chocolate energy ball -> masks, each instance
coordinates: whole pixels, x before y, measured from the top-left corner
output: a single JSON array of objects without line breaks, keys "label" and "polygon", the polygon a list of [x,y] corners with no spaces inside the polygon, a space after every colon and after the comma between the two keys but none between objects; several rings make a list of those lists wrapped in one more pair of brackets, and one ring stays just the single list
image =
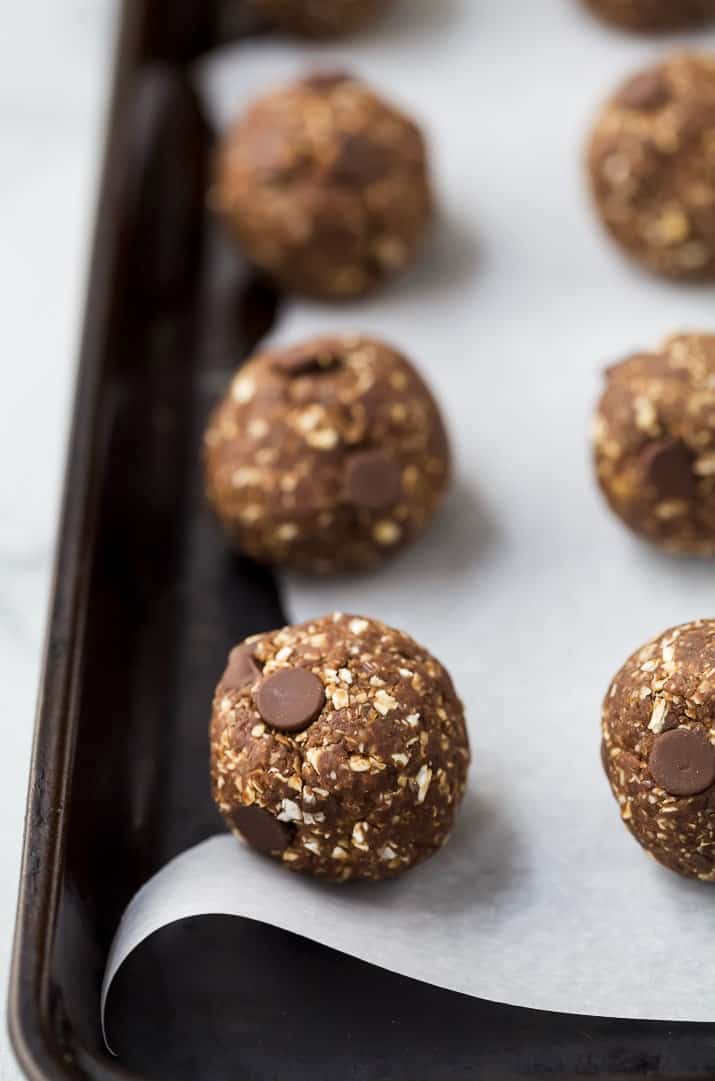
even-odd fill
[{"label": "chocolate energy ball", "polygon": [[361,336],[324,337],[290,348],[268,350],[250,360],[237,374],[229,391],[212,416],[204,441],[208,497],[236,546],[256,560],[323,574],[369,568],[413,540],[428,523],[447,489],[450,471],[448,443],[438,408],[426,385],[404,357],[383,343]]},{"label": "chocolate energy ball", "polygon": [[715,733],[715,620],[701,620],[668,630],[634,653],[615,677],[604,701],[602,725],[602,754],[604,766],[626,826],[643,847],[662,864],[680,874],[715,882]]},{"label": "chocolate energy ball", "polygon": [[608,231],[621,247],[650,271],[674,278],[712,280],[715,276],[715,55],[678,54],[628,80],[603,109],[593,131],[588,152],[588,164],[595,203]]},{"label": "chocolate energy ball", "polygon": [[286,30],[291,33],[311,37],[331,37],[352,32],[375,18],[387,8],[391,0],[255,0],[256,10],[265,20],[277,28]]},{"label": "chocolate energy ball", "polygon": [[685,334],[669,338],[659,352],[636,354],[606,371],[607,385],[598,407],[594,425],[594,456],[599,483],[612,509],[633,531],[671,552],[715,556],[715,335]]},{"label": "chocolate energy ball", "polygon": [[627,29],[649,31],[657,31],[681,28],[700,24],[715,16],[715,0],[584,0],[585,4],[595,13],[607,21]]},{"label": "chocolate energy ball", "polygon": [[433,214],[425,143],[415,123],[374,94],[365,84],[344,74],[319,74],[278,90],[255,103],[226,136],[219,156],[212,202],[225,218],[250,260],[287,290],[327,299],[346,298],[366,293],[412,262]]},{"label": "chocolate energy ball", "polygon": [[446,670],[409,636],[374,620],[339,613],[251,638],[234,649],[215,694],[211,727],[211,767],[214,798],[229,827],[254,848],[280,859],[289,868],[332,879],[380,879],[398,874],[436,852],[446,841],[464,791],[470,755],[463,708]]}]

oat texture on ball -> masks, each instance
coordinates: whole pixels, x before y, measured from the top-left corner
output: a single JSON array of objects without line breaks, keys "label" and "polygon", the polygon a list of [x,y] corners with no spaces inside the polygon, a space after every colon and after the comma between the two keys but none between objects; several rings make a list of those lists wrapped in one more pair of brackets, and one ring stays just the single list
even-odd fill
[{"label": "oat texture on ball", "polygon": [[715,17],[715,0],[584,0],[585,4],[596,14],[607,21],[623,28],[639,31],[661,31],[696,26]]},{"label": "oat texture on ball", "polygon": [[636,354],[606,371],[606,388],[598,406],[594,426],[594,456],[599,483],[612,509],[633,531],[670,552],[706,556],[715,556],[715,335],[683,334],[669,338],[658,352]]},{"label": "oat texture on ball", "polygon": [[361,616],[336,614],[250,638],[235,649],[215,693],[211,726],[211,767],[214,798],[229,827],[248,844],[293,869],[336,880],[384,878],[398,874],[435,853],[447,840],[466,785],[469,749],[462,704],[443,665],[406,634]]},{"label": "oat texture on ball", "polygon": [[602,719],[602,761],[625,824],[642,846],[659,862],[680,874],[709,882],[715,881],[715,733],[715,620],[700,620],[667,631],[634,653],[615,677],[605,698]]},{"label": "oat texture on ball", "polygon": [[342,73],[321,73],[275,91],[254,104],[223,139],[210,201],[227,222],[249,259],[288,291],[329,299],[349,298],[374,290],[387,278],[404,269],[415,258],[432,216],[432,200],[425,143],[418,127],[408,117],[380,98],[363,82]]},{"label": "oat texture on ball", "polygon": [[268,350],[249,361],[235,377],[229,391],[212,416],[204,441],[207,494],[233,542],[245,553],[259,561],[322,574],[370,568],[411,541],[426,527],[446,491],[450,470],[448,443],[440,414],[431,393],[410,363],[390,346],[362,336],[323,337],[294,347]]},{"label": "oat texture on ball", "polygon": [[389,6],[391,0],[253,0],[258,14],[274,27],[291,33],[309,37],[333,37],[352,32],[375,19]]},{"label": "oat texture on ball", "polygon": [[712,280],[715,276],[715,55],[682,53],[645,70],[625,82],[599,115],[589,143],[588,165],[595,204],[607,230],[622,249],[651,272],[678,279]]}]

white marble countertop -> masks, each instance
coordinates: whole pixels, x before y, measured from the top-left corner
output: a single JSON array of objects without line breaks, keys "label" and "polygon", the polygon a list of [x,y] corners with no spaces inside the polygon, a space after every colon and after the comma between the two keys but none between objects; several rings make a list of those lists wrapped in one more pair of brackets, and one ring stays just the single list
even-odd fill
[{"label": "white marble countertop", "polygon": [[[3,348],[0,363],[0,720],[1,727],[0,788],[3,793],[3,813],[0,819],[0,986],[7,988],[16,901],[20,851],[35,702],[69,411],[71,404],[98,165],[103,112],[110,74],[114,0],[25,0],[6,9],[0,43],[0,284]],[[0,1081],[19,1078],[3,1022],[0,1026]]]}]

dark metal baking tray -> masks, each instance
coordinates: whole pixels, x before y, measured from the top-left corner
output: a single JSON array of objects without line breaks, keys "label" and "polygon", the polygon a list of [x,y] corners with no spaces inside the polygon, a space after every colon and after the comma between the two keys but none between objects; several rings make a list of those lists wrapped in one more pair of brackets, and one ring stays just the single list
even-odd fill
[{"label": "dark metal baking tray", "polygon": [[[407,980],[268,926],[223,916],[187,921],[163,929],[126,963],[112,993],[110,1021],[117,1060],[103,1051],[98,1020],[99,985],[109,943],[123,908],[141,883],[171,857],[222,828],[207,787],[207,705],[227,647],[243,635],[278,625],[284,616],[271,574],[229,553],[202,502],[198,449],[207,411],[233,369],[271,325],[279,298],[242,265],[204,210],[212,144],[188,75],[193,58],[248,26],[240,0],[126,0],[116,69],[33,759],[10,1003],[10,1028],[18,1057],[30,1078],[179,1081],[427,1081],[600,1078],[699,1081],[715,1077],[715,1026],[623,1021],[553,1014],[492,1004]],[[539,958],[524,956],[524,966],[538,967]]]}]

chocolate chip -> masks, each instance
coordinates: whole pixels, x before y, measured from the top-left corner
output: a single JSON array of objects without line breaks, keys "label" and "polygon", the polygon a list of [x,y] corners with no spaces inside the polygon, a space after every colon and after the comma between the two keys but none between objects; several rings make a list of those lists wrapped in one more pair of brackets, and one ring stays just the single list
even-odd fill
[{"label": "chocolate chip", "polygon": [[261,670],[254,657],[250,646],[244,643],[231,650],[227,666],[220,680],[219,687],[223,690],[239,690],[257,680],[261,674]]},{"label": "chocolate chip", "polygon": [[331,175],[334,180],[351,185],[369,184],[385,175],[389,168],[390,155],[386,148],[369,138],[359,135],[348,135],[343,139],[338,153],[331,169]]},{"label": "chocolate chip", "polygon": [[397,502],[402,494],[402,483],[400,465],[384,451],[378,449],[360,452],[351,456],[347,464],[345,480],[347,499],[356,506],[372,509],[379,509]]},{"label": "chocolate chip", "polygon": [[650,111],[664,106],[671,98],[671,93],[669,85],[663,73],[659,71],[649,71],[637,75],[627,81],[616,97],[617,104],[630,109]]},{"label": "chocolate chip", "polygon": [[314,372],[327,371],[337,366],[340,361],[335,349],[331,346],[324,343],[307,344],[276,351],[272,359],[272,368],[290,376]]},{"label": "chocolate chip", "polygon": [[298,731],[308,726],[321,711],[325,702],[325,694],[323,685],[319,678],[305,668],[284,668],[262,680],[255,694],[256,706],[262,718],[266,723],[279,730],[290,732]]},{"label": "chocolate chip", "polygon": [[649,759],[649,770],[656,783],[672,796],[691,796],[702,792],[715,782],[715,750],[705,736],[699,732],[683,728],[677,728],[663,733],[656,738]]},{"label": "chocolate chip", "polygon": [[605,773],[608,775],[609,770],[608,769],[609,762],[608,749],[606,742],[602,739],[601,741],[600,750],[601,763]]},{"label": "chocolate chip", "polygon": [[267,854],[276,854],[285,850],[289,845],[291,838],[291,829],[285,824],[280,822],[267,811],[254,805],[252,806],[235,808],[231,815],[231,820],[247,843],[257,850]]},{"label": "chocolate chip", "polygon": [[693,469],[694,459],[690,450],[682,440],[672,437],[648,443],[641,453],[641,461],[646,481],[652,484],[660,498],[679,499],[689,501],[697,495],[697,479]]}]

